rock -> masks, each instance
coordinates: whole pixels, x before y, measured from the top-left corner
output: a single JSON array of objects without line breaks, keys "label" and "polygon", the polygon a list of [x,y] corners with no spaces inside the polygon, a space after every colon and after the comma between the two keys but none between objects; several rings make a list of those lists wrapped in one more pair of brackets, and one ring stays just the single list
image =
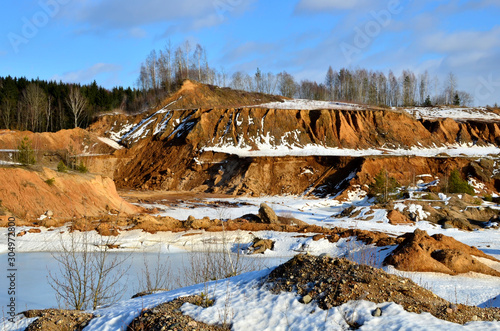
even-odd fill
[{"label": "rock", "polygon": [[191,228],[193,224],[194,223],[196,222],[196,218],[193,216],[191,215],[190,214],[184,224],[186,228]]},{"label": "rock", "polygon": [[309,295],[304,295],[306,296],[302,297],[302,303],[307,304],[308,304],[312,301],[312,297]]},{"label": "rock", "polygon": [[469,171],[472,175],[473,176],[483,182],[489,182],[493,174],[492,169],[493,171],[493,165],[483,161],[481,165],[481,163],[472,162],[469,167]]},{"label": "rock", "polygon": [[274,241],[273,241],[269,239],[265,239],[255,238],[253,243],[252,246],[253,250],[252,254],[263,254],[267,249],[272,250],[274,246]]},{"label": "rock", "polygon": [[465,218],[445,217],[440,222],[442,226],[444,229],[455,228],[462,229],[460,230],[472,231],[476,229],[479,229],[480,227],[476,225],[470,223],[470,221]]},{"label": "rock", "polygon": [[389,219],[389,223],[393,225],[404,224],[411,223],[402,213],[397,210],[390,210],[392,211],[388,212],[387,217]]},{"label": "rock", "polygon": [[312,238],[313,241],[318,241],[325,238],[325,235],[319,234],[315,235]]},{"label": "rock", "polygon": [[272,224],[279,224],[278,218],[276,214],[273,210],[273,209],[269,207],[266,203],[261,203],[259,210],[259,216],[263,223]]},{"label": "rock", "polygon": [[190,321],[187,325],[188,327],[192,327],[193,328],[197,327],[197,322],[195,321]]},{"label": "rock", "polygon": [[382,315],[382,310],[378,307],[372,312],[372,316],[377,317],[383,316]]},{"label": "rock", "polygon": [[50,218],[51,218],[55,215],[54,214],[52,210],[47,210],[45,213],[46,216]]}]

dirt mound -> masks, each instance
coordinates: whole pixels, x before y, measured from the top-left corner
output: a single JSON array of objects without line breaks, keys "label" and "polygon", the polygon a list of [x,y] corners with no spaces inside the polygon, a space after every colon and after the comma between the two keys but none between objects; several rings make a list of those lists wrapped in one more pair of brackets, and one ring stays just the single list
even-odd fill
[{"label": "dirt mound", "polygon": [[180,307],[187,302],[189,303],[206,307],[206,303],[211,301],[198,296],[189,296],[187,297],[182,297],[166,303],[161,304],[151,309],[145,310],[129,324],[126,330],[129,331],[138,331],[149,330],[153,331],[168,330],[196,330],[205,331],[228,330],[231,328],[215,325],[210,325],[200,322],[195,321],[194,319],[180,312]]},{"label": "dirt mound", "polygon": [[42,171],[33,171],[21,168],[0,168],[0,198],[3,207],[16,216],[27,219],[37,218],[48,210],[53,211],[53,218],[67,218],[83,216],[96,216],[114,209],[123,213],[130,214],[140,212],[141,208],[131,205],[118,196],[113,181],[109,178],[98,175],[56,172],[44,167]]},{"label": "dirt mound", "polygon": [[93,154],[108,154],[116,150],[98,139],[98,136],[83,129],[79,128],[69,130],[63,130],[56,132],[49,132],[35,133],[27,131],[0,130],[0,149],[7,149],[16,150],[24,137],[28,137],[34,150],[43,153],[47,153],[61,151],[65,151],[76,155],[84,153]]},{"label": "dirt mound", "polygon": [[46,310],[31,310],[21,313],[28,318],[38,317],[38,319],[31,323],[25,330],[28,331],[40,330],[49,331],[72,330],[76,331],[83,330],[92,318],[94,317],[93,314],[79,311],[62,310],[54,309],[48,309]]},{"label": "dirt mound", "polygon": [[485,258],[498,262],[498,260],[484,253],[475,247],[471,247],[455,240],[453,238],[438,234],[430,236],[424,231],[417,229],[414,233],[410,233],[403,235],[404,241],[384,260],[384,264],[394,265],[398,270],[408,271],[437,272],[455,275],[461,273],[476,272],[490,275],[500,277],[500,272],[493,269],[474,259],[473,256]]},{"label": "dirt mound", "polygon": [[[89,131],[94,133],[100,136],[104,136],[119,140],[127,135],[132,133],[143,124],[158,124],[165,118],[164,114],[168,111],[173,110],[180,114],[187,113],[191,110],[196,109],[209,109],[218,108],[223,109],[241,107],[271,102],[280,102],[287,98],[279,96],[269,95],[261,93],[241,91],[228,88],[222,88],[211,85],[207,85],[192,81],[186,80],[178,91],[163,100],[160,105],[142,113],[134,115],[117,114],[103,115],[89,127]],[[129,146],[137,141],[123,141],[124,144]],[[153,135],[153,131],[151,130],[144,135],[149,136]],[[181,119],[187,116],[180,116]]]},{"label": "dirt mound", "polygon": [[[328,257],[319,257],[308,255],[298,255],[289,261],[272,271],[266,282],[270,285],[272,291],[276,293],[283,291],[291,292],[295,291],[302,296],[302,303],[309,302],[313,300],[323,309],[327,309],[344,304],[351,300],[365,300],[377,303],[388,302],[394,302],[403,306],[405,310],[417,313],[427,312],[441,319],[463,324],[478,318],[485,321],[497,320],[500,316],[500,309],[496,308],[483,309],[460,304],[454,305],[423,288],[408,279],[387,273],[382,270],[363,265],[359,265],[346,259],[335,259]],[[361,327],[359,323],[353,326]]]},{"label": "dirt mound", "polygon": [[161,109],[167,105],[171,105],[170,109],[183,109],[206,108],[234,108],[272,102],[280,102],[286,99],[285,97],[277,96],[254,92],[249,92],[238,90],[234,90],[230,88],[221,88],[217,86],[203,84],[186,79],[180,89],[162,102]]},{"label": "dirt mound", "polygon": [[389,223],[394,225],[411,223],[411,221],[409,221],[407,217],[397,210],[392,210],[388,212],[387,217],[389,219]]}]

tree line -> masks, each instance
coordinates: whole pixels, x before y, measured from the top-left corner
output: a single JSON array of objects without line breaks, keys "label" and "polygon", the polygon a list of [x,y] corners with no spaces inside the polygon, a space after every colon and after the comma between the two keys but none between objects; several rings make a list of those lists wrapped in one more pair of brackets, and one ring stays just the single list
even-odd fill
[{"label": "tree line", "polygon": [[143,93],[145,102],[151,106],[161,101],[168,94],[178,89],[182,82],[186,79],[197,81],[201,83],[220,86],[228,86],[229,82],[228,76],[224,69],[217,70],[211,67],[208,62],[206,49],[201,44],[192,45],[188,40],[176,47],[169,41],[163,49],[157,50],[152,50],[141,65],[140,72],[137,82],[138,89]]},{"label": "tree line", "polygon": [[97,85],[95,81],[88,85],[70,84],[52,81],[46,81],[38,79],[15,78],[9,76],[0,78],[0,128],[5,129],[27,130],[35,132],[55,131],[77,127],[87,127],[96,115],[105,112],[115,109],[121,109],[125,111],[136,111],[142,107],[141,92],[135,89],[119,87],[115,87],[111,91]]},{"label": "tree line", "polygon": [[272,73],[262,73],[259,68],[253,76],[241,71],[235,73],[231,76],[230,87],[237,89],[273,94],[277,93],[286,97],[319,100],[331,100],[364,104],[368,105],[401,107],[402,106],[460,105],[467,106],[473,106],[473,97],[465,91],[458,90],[456,76],[451,72],[441,84],[437,76],[431,78],[428,72],[418,75],[409,70],[405,70],[397,77],[391,70],[387,76],[382,72],[363,69],[356,69],[352,70],[345,68],[335,71],[330,66],[326,73],[324,83],[320,83],[306,79],[298,81],[290,74],[285,71],[276,75]]},{"label": "tree line", "polygon": [[386,74],[380,71],[374,71],[361,68],[355,69],[342,68],[337,71],[330,66],[326,73],[324,82],[318,82],[306,79],[298,81],[294,76],[284,71],[277,74],[270,72],[264,73],[258,67],[255,73],[249,74],[243,71],[239,71],[230,75],[222,68],[218,70],[210,66],[207,59],[207,50],[200,44],[192,45],[187,41],[174,48],[170,41],[163,49],[151,51],[141,66],[140,73],[137,83],[138,88],[142,91],[148,104],[153,105],[158,102],[168,94],[178,88],[184,79],[190,79],[203,83],[252,92],[259,92],[269,94],[279,94],[287,97],[320,100],[332,100],[373,105],[398,107],[403,106],[458,105],[469,106],[473,105],[473,97],[465,91],[458,90],[457,77],[450,72],[442,82],[435,76],[431,77],[427,71],[418,75],[410,70],[403,70],[401,74],[397,75],[390,71]]},{"label": "tree line", "polygon": [[136,88],[115,87],[111,90],[98,86],[95,81],[88,85],[70,84],[60,82],[7,77],[0,77],[0,128],[6,129],[29,130],[34,132],[55,131],[76,127],[87,127],[98,114],[116,109],[128,112],[136,112],[148,107],[156,106],[168,95],[179,88],[185,79],[191,79],[202,83],[252,92],[282,95],[286,97],[319,100],[331,100],[381,106],[411,106],[456,105],[471,106],[474,100],[471,94],[458,89],[457,78],[450,72],[442,82],[435,76],[431,77],[427,71],[418,75],[410,70],[404,70],[398,76],[391,71],[386,73],[361,68],[353,69],[343,68],[336,70],[329,66],[323,83],[307,79],[299,80],[285,70],[279,73],[263,72],[258,68],[252,75],[241,70],[229,75],[224,68],[217,69],[210,66],[207,57],[207,50],[200,44],[192,45],[187,41],[175,48],[169,41],[163,49],[151,51],[141,65]]}]

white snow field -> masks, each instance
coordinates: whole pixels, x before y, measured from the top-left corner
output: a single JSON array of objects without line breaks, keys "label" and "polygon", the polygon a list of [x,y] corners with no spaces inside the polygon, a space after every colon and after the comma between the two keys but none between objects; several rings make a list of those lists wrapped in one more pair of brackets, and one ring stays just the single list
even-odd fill
[{"label": "white snow field", "polygon": [[300,110],[310,110],[333,109],[356,110],[360,110],[364,108],[364,107],[356,104],[340,102],[332,101],[322,101],[303,99],[292,99],[290,100],[286,100],[282,102],[275,102],[267,103],[251,106],[249,107],[256,108],[281,109]]},{"label": "white snow field", "polygon": [[[188,304],[182,306],[182,311],[200,321],[211,323],[221,323],[223,316],[230,316],[233,330],[248,330],[249,325],[258,330],[341,330],[347,328],[346,319],[356,320],[362,325],[361,330],[500,330],[500,322],[472,322],[463,326],[440,320],[426,313],[420,314],[409,313],[395,303],[376,304],[365,301],[353,301],[326,311],[320,309],[313,303],[306,305],[299,303],[296,293],[271,294],[260,281],[276,266],[298,253],[323,254],[345,257],[361,263],[369,255],[371,263],[389,272],[408,277],[442,297],[452,302],[487,307],[500,307],[500,278],[473,273],[454,276],[432,273],[401,272],[391,267],[382,267],[382,261],[393,249],[375,247],[349,238],[331,244],[328,240],[314,241],[310,238],[298,237],[296,233],[280,233],[264,231],[250,233],[243,231],[223,233],[206,233],[202,231],[191,231],[188,237],[182,233],[163,233],[151,234],[135,230],[121,233],[117,239],[123,251],[140,252],[161,252],[167,256],[189,251],[201,250],[208,244],[219,250],[236,252],[247,247],[254,237],[274,239],[276,248],[263,254],[270,262],[263,265],[264,270],[245,274],[225,280],[193,286],[134,299],[124,300],[110,306],[101,308],[94,312],[97,316],[84,330],[123,330],[141,311],[177,297],[208,291],[215,300],[215,306],[205,309]],[[413,231],[417,228],[425,230],[430,234],[441,233],[478,248],[495,257],[500,259],[500,231],[496,229],[468,232],[455,229],[444,229],[425,221],[425,213],[415,225],[390,225],[385,210],[375,210],[368,219],[370,201],[354,194],[351,202],[341,203],[333,199],[300,198],[295,196],[275,197],[211,199],[188,202],[173,207],[159,204],[142,206],[158,208],[160,215],[167,215],[183,220],[192,215],[198,219],[205,216],[231,218],[250,213],[257,213],[260,203],[266,202],[279,214],[287,214],[312,224],[382,231],[396,235]],[[51,231],[44,229],[38,234],[29,233],[16,239],[18,252],[51,252],[60,250],[61,242],[70,240],[70,235],[65,227]],[[354,205],[362,211],[357,218],[338,218],[332,217],[350,205]],[[21,319],[17,325],[4,320],[0,325],[0,330],[23,330],[31,320]],[[0,258],[6,258],[6,230],[1,228]],[[33,298],[44,302],[50,293],[36,293],[38,287],[36,283],[30,290]],[[209,203],[215,200],[232,203],[234,207],[211,207]],[[373,317],[371,313],[378,306],[382,311],[382,317]],[[488,262],[491,267],[500,270],[500,263]],[[93,233],[88,242],[99,239],[97,234]],[[44,261],[37,262],[44,268]],[[230,243],[225,248],[223,242]],[[443,201],[448,198],[442,194]]]},{"label": "white snow field", "polygon": [[451,107],[418,107],[405,109],[403,110],[418,119],[424,119],[447,118],[459,120],[475,120],[488,121],[493,120],[500,121],[500,115],[494,113],[489,111],[485,108],[479,107],[481,108]]}]

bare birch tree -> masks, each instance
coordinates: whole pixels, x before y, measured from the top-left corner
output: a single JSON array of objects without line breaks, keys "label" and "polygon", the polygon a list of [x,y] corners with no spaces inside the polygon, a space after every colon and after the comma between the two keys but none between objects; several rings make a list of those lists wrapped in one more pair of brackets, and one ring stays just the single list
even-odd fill
[{"label": "bare birch tree", "polygon": [[87,106],[87,101],[85,97],[81,94],[80,89],[76,86],[72,86],[69,93],[66,101],[72,112],[74,116],[74,128],[78,127],[78,122],[82,116]]}]

